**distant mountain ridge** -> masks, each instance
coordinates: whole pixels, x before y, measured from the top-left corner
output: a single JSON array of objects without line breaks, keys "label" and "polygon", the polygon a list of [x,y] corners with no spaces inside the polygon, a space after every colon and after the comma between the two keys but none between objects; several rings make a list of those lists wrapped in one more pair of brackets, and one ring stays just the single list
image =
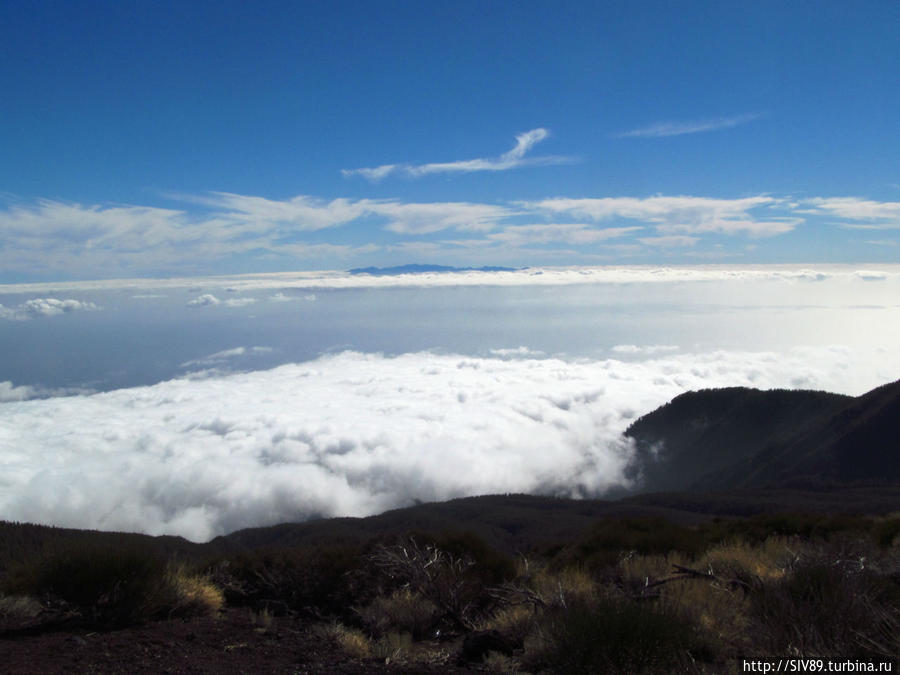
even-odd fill
[{"label": "distant mountain ridge", "polygon": [[630,478],[637,479],[642,492],[777,487],[801,484],[845,484],[863,482],[900,483],[900,380],[855,398],[825,392],[777,390],[763,391],[746,388],[716,389],[685,393],[633,423],[625,432],[636,444],[636,455],[628,470]]},{"label": "distant mountain ridge", "polygon": [[445,273],[477,271],[484,272],[518,271],[518,268],[493,266],[471,267],[459,267],[425,264],[409,264],[400,266],[386,267],[376,267],[354,268],[347,271],[351,274],[356,275],[365,274],[375,276],[388,276],[404,274]]}]

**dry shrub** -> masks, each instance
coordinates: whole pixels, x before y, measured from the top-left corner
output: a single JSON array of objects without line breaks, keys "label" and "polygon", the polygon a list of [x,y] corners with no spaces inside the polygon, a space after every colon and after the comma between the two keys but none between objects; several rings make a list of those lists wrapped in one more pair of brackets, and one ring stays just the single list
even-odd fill
[{"label": "dry shrub", "polygon": [[380,545],[366,559],[383,576],[429,600],[441,615],[459,628],[468,629],[473,626],[473,619],[486,597],[484,584],[474,568],[475,562],[469,555],[452,553],[432,543],[420,543],[410,536],[409,540],[390,546]]},{"label": "dry shrub", "polygon": [[213,573],[213,581],[224,589],[226,601],[233,606],[248,606],[256,609],[267,608],[282,614],[289,609],[316,616],[327,615],[342,616],[354,602],[358,590],[351,587],[351,575],[359,567],[359,550],[350,546],[326,546],[303,548],[264,549],[243,552],[216,563]]},{"label": "dry shrub", "polygon": [[432,635],[439,617],[438,608],[433,602],[408,589],[399,589],[387,597],[379,596],[369,606],[356,610],[364,624],[374,636],[383,636],[390,632],[409,633],[417,640],[425,639]]}]

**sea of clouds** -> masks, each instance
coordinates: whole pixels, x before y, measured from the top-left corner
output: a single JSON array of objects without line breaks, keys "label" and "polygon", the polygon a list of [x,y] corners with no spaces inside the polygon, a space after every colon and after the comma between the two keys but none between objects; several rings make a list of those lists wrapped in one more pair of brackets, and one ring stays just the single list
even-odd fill
[{"label": "sea of clouds", "polygon": [[621,434],[630,422],[685,390],[716,386],[793,387],[839,390],[863,374],[875,381],[879,375],[846,348],[833,347],[772,352],[668,355],[662,350],[648,361],[569,361],[531,356],[486,358],[416,352],[395,357],[348,352],[263,371],[180,379],[103,393],[11,402],[0,405],[0,451],[5,469],[0,476],[0,511],[6,519],[101,529],[176,534],[200,541],[241,528],[319,516],[368,515],[415,502],[486,493],[524,492],[572,496],[598,496],[611,486],[625,484],[622,471],[632,449]]}]

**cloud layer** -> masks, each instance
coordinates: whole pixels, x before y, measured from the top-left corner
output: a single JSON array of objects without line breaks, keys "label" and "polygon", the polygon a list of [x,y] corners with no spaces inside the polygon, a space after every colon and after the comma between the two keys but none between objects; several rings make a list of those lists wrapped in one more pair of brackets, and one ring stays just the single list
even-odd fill
[{"label": "cloud layer", "polygon": [[[156,385],[91,395],[22,402],[15,386],[0,388],[14,401],[0,404],[0,510],[6,518],[68,526],[178,534],[200,541],[235,529],[323,515],[366,515],[413,502],[475,494],[518,491],[566,495],[596,495],[622,481],[622,468],[630,449],[619,435],[630,421],[687,389],[727,385],[806,387],[845,391],[860,385],[847,377],[863,378],[865,387],[881,383],[857,350],[834,348],[797,349],[787,352],[668,354],[670,347],[622,347],[623,355],[664,354],[646,361],[607,360],[578,362],[533,357],[526,347],[506,351],[500,359],[414,353],[393,358],[351,352],[257,372],[168,381]],[[207,358],[222,362],[232,355],[223,352]]]}]

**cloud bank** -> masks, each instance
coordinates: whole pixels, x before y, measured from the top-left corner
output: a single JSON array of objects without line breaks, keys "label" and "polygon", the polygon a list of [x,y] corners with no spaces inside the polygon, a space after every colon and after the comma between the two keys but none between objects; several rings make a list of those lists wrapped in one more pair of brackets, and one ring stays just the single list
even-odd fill
[{"label": "cloud bank", "polygon": [[[526,492],[575,496],[596,495],[623,481],[622,470],[631,448],[619,435],[630,421],[686,390],[712,386],[805,387],[843,391],[876,384],[883,382],[858,350],[820,347],[785,352],[669,354],[643,361],[604,360],[572,362],[534,358],[525,347],[496,359],[415,353],[392,357],[349,352],[268,370],[200,379],[181,379],[87,396],[6,402],[0,405],[0,510],[5,518],[67,526],[179,534],[198,541],[237,529],[324,515],[367,515],[420,500],[438,500],[481,493]],[[11,384],[8,398],[23,398]],[[224,351],[208,358],[229,359]]]}]

